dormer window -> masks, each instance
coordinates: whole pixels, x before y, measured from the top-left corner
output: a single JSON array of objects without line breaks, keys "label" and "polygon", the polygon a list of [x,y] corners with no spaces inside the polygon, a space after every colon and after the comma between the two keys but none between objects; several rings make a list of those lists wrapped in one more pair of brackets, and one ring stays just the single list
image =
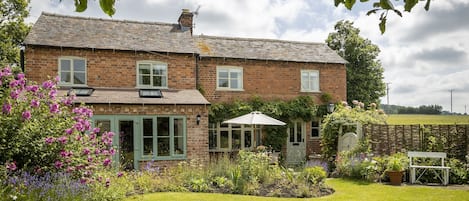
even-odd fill
[{"label": "dormer window", "polygon": [[141,61],[137,63],[137,87],[142,88],[167,88],[167,82],[168,78],[167,73],[167,64],[162,62],[152,61]]},{"label": "dormer window", "polygon": [[77,85],[80,86],[86,86],[87,82],[86,77],[87,76],[86,69],[86,61],[84,58],[72,57],[62,57],[60,58],[59,59],[59,67],[60,85],[73,86]]}]

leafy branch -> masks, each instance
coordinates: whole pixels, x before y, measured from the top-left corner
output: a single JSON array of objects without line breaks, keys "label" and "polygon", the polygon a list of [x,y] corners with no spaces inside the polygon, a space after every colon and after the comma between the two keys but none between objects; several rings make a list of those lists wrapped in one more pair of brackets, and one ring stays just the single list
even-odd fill
[{"label": "leafy branch", "polygon": [[[377,2],[373,3],[373,9],[369,10],[367,13],[367,15],[375,14],[380,13],[379,21],[380,19],[379,27],[382,34],[384,34],[384,33],[386,29],[386,24],[388,12],[391,11],[398,15],[398,16],[402,17],[402,11],[399,10],[395,8],[394,4],[389,0],[380,0]],[[426,3],[424,7],[427,12],[430,8],[430,4],[431,0],[402,0],[404,4],[404,11],[411,12],[411,11],[419,1],[426,1]],[[334,0],[335,5],[336,7],[340,5],[341,4],[343,4],[347,9],[352,10],[352,9],[356,2],[356,0]],[[370,1],[368,0],[360,0],[361,3],[364,3]],[[401,0],[396,0],[397,2],[401,2]]]}]

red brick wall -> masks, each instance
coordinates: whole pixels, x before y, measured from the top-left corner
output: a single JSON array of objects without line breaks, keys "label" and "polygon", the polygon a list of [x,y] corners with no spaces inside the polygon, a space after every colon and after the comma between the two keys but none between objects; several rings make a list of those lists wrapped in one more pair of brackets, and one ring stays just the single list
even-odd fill
[{"label": "red brick wall", "polygon": [[[187,159],[190,160],[195,159],[201,162],[205,163],[209,161],[208,144],[208,106],[202,105],[135,105],[113,104],[110,105],[106,104],[94,104],[92,106],[95,115],[171,115],[181,115],[186,116],[187,142]],[[154,165],[163,167],[164,166],[172,166],[183,160],[172,160],[170,161],[155,161]],[[196,117],[199,113],[202,117],[198,126],[196,122]]]},{"label": "red brick wall", "polygon": [[85,58],[87,63],[87,84],[91,87],[119,87],[132,88],[136,86],[136,67],[137,61],[144,60],[151,60],[164,62],[168,64],[168,87],[174,89],[195,89],[196,80],[195,71],[195,56],[192,54],[177,54],[171,53],[165,54],[141,52],[86,49],[27,46],[25,54],[25,65],[26,77],[30,80],[41,82],[45,80],[50,76],[56,76],[58,73],[58,59],[62,56],[72,56]]},{"label": "red brick wall", "polygon": [[[320,99],[321,93],[310,93],[300,92],[300,81],[301,83],[300,71],[308,69],[320,71],[320,91],[330,93],[333,97],[334,101],[346,100],[346,76],[345,65],[341,64],[307,63],[278,61],[270,61],[235,59],[211,58],[202,58],[199,62],[199,83],[205,92],[205,96],[211,103],[231,101],[238,99],[248,99],[255,95],[268,99],[292,99],[299,95],[312,95],[316,103],[320,103]],[[216,69],[217,65],[226,65],[243,67],[243,91],[216,91]]]}]

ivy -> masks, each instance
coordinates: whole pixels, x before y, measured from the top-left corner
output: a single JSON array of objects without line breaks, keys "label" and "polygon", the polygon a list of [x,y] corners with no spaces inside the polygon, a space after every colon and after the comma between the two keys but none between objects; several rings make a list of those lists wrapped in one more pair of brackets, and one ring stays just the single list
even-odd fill
[{"label": "ivy", "polygon": [[[212,104],[209,113],[210,122],[216,123],[217,122],[221,122],[228,119],[243,115],[253,111],[259,111],[267,115],[280,120],[289,124],[294,120],[298,120],[300,119],[306,122],[313,120],[314,118],[318,116],[318,107],[314,102],[311,96],[300,96],[294,99],[288,101],[276,100],[264,100],[257,96],[255,96],[246,101],[237,100],[233,102],[218,103]],[[286,141],[287,137],[286,130],[287,127],[271,126],[265,126],[266,132],[268,133],[263,140],[266,145],[270,145],[275,150],[280,151],[282,146]]]}]

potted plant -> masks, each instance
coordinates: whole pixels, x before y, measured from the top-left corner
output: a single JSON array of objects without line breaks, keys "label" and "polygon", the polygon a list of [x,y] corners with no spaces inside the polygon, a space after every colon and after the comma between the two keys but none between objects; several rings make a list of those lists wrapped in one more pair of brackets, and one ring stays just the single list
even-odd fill
[{"label": "potted plant", "polygon": [[406,169],[408,162],[408,160],[403,153],[397,153],[390,156],[386,165],[386,171],[390,179],[391,186],[392,185],[401,185],[403,174],[405,169]]}]

